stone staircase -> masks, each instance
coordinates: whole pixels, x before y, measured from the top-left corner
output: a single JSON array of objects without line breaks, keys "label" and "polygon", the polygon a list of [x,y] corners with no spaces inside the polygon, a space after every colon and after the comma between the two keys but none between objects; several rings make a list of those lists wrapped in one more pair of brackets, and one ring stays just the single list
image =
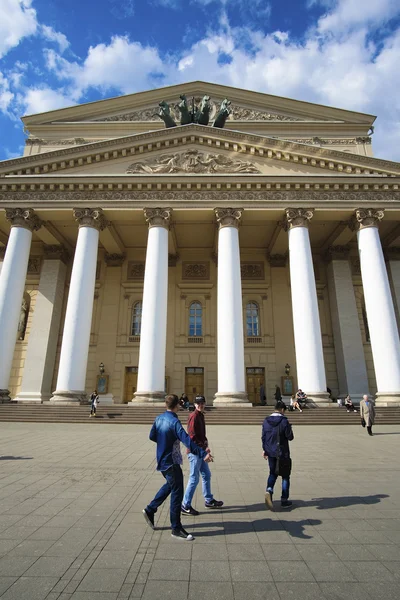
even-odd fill
[{"label": "stone staircase", "polygon": [[[151,424],[156,416],[165,409],[159,407],[136,407],[125,405],[106,405],[98,407],[96,418],[89,418],[90,406],[20,405],[16,403],[0,405],[0,422],[84,423],[90,423],[92,427],[104,424]],[[207,407],[206,412],[207,425],[260,425],[265,417],[272,412],[272,406],[241,408]],[[344,409],[333,405],[326,408],[305,409],[303,413],[295,412],[287,412],[288,419],[295,425],[359,425],[359,414],[349,413]],[[400,424],[400,407],[395,408],[377,408],[376,424]],[[188,411],[179,411],[179,419],[185,424],[187,420]]]}]

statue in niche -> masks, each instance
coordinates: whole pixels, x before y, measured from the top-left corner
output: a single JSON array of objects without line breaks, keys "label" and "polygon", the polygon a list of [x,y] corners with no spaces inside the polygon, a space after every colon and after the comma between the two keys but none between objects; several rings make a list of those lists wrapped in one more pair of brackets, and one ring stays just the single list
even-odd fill
[{"label": "statue in niche", "polygon": [[174,127],[177,125],[176,124],[173,118],[172,119],[170,108],[167,102],[163,101],[162,100],[159,104],[159,111],[158,116],[164,121],[165,125],[167,128]]},{"label": "statue in niche", "polygon": [[214,122],[213,126],[219,128],[223,128],[225,124],[227,119],[231,113],[232,111],[230,107],[231,103],[228,99],[224,99],[221,104],[220,109],[217,114],[215,119]]},{"label": "statue in niche", "polygon": [[21,307],[19,320],[18,327],[18,340],[24,340],[27,322],[28,314],[29,310],[27,300],[23,299]]}]

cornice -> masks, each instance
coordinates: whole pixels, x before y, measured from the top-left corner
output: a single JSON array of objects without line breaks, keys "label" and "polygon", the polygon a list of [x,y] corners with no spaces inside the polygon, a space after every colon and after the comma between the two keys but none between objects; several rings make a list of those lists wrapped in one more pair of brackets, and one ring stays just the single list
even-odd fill
[{"label": "cornice", "polygon": [[311,145],[224,129],[216,131],[210,127],[192,124],[158,131],[154,131],[66,148],[40,154],[4,161],[0,165],[0,173],[19,175],[29,174],[60,173],[64,170],[133,156],[138,157],[156,151],[171,151],[190,145],[246,154],[250,157],[257,157],[306,166],[316,167],[327,172],[356,175],[400,175],[400,164],[398,163]]},{"label": "cornice", "polygon": [[50,111],[44,113],[25,116],[21,119],[29,130],[30,125],[40,123],[59,120],[69,120],[83,118],[88,115],[92,117],[121,112],[127,109],[136,109],[161,100],[177,101],[181,92],[190,95],[203,95],[207,93],[217,100],[228,96],[232,101],[240,102],[251,107],[273,110],[295,116],[309,115],[311,118],[315,118],[351,121],[372,124],[376,117],[372,115],[301,101],[214,83],[199,81],[193,81],[127,95]]}]

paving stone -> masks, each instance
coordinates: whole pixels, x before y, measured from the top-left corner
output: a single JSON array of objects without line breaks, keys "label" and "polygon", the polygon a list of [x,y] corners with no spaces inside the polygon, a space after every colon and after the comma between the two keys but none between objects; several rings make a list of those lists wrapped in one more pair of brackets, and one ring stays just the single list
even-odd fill
[{"label": "paving stone", "polygon": [[366,591],[359,584],[347,582],[344,583],[340,582],[325,583],[321,582],[319,584],[323,594],[326,600],[366,600],[370,598],[369,594],[367,595]]},{"label": "paving stone", "polygon": [[127,573],[127,569],[96,569],[92,568],[84,578],[78,587],[77,591],[81,592],[85,592],[89,591],[94,592],[119,592],[124,582]]},{"label": "paving stone", "polygon": [[56,584],[58,580],[57,578],[45,577],[20,577],[2,596],[2,600],[43,600]]},{"label": "paving stone", "polygon": [[212,598],[220,600],[234,600],[232,584],[228,582],[217,582],[201,581],[203,582],[192,581],[189,585],[189,593],[188,600],[204,600],[208,598]]},{"label": "paving stone", "polygon": [[395,579],[392,573],[385,566],[385,565],[376,561],[372,562],[364,561],[366,562],[360,562],[354,561],[352,564],[352,568],[355,575],[359,581],[363,582],[367,581],[374,582],[387,582],[394,581]]},{"label": "paving stone", "polygon": [[[148,576],[149,580],[181,581],[188,581],[190,572],[190,563],[186,561],[179,562],[174,560],[154,560]],[[181,542],[185,544],[190,542]]]},{"label": "paving stone", "polygon": [[231,577],[228,561],[214,561],[202,560],[202,561],[192,563],[190,575],[190,581],[215,581],[217,582],[230,581]]},{"label": "paving stone", "polygon": [[336,560],[335,561],[327,560],[322,560],[318,561],[307,561],[306,563],[311,572],[314,576],[315,580],[319,582],[326,582],[335,581],[339,582],[348,581],[357,581],[357,579],[349,568],[341,562]]},{"label": "paving stone", "polygon": [[55,577],[62,577],[71,565],[72,559],[71,557],[50,557],[42,556],[26,571],[25,575],[35,577],[44,577],[48,576]]},{"label": "paving stone", "polygon": [[17,579],[17,577],[0,577],[0,597]]},{"label": "paving stone", "polygon": [[134,551],[128,552],[116,552],[105,550],[103,550],[93,564],[93,568],[98,569],[112,569],[116,568],[125,569],[129,569],[134,559],[135,553]]},{"label": "paving stone", "polygon": [[281,600],[277,589],[273,582],[233,582],[234,600]]},{"label": "paving stone", "polygon": [[313,582],[315,579],[305,563],[297,561],[268,561],[268,565],[274,581],[277,582]]},{"label": "paving stone", "polygon": [[11,552],[10,550],[9,556],[17,557],[18,556],[34,556],[38,557],[42,555],[53,545],[53,541],[41,540],[26,540],[18,544]]},{"label": "paving stone", "polygon": [[160,594],[162,594],[162,600],[187,600],[188,596],[188,582],[182,581],[167,581],[163,583],[161,593],[160,587],[160,583],[156,581],[149,581],[145,586],[143,591],[142,600],[160,600]]},{"label": "paving stone", "polygon": [[361,586],[367,596],[368,593],[374,600],[398,600],[400,597],[400,583],[374,582],[370,582],[367,584],[361,584]]},{"label": "paving stone", "polygon": [[26,557],[28,556],[18,557],[11,556],[7,555],[0,559],[0,576],[20,576],[24,574],[31,566],[37,559],[37,557]]},{"label": "paving stone", "polygon": [[317,583],[301,583],[277,582],[276,585],[281,599],[290,600],[326,600],[326,597],[320,587]]},{"label": "paving stone", "polygon": [[281,560],[285,561],[292,560],[303,560],[302,556],[296,546],[293,544],[283,543],[285,544],[262,544],[261,547],[263,551],[264,555],[267,560]]},{"label": "paving stone", "polygon": [[261,581],[267,582],[272,581],[272,577],[270,569],[265,561],[242,562],[236,561],[231,561],[230,564],[232,581],[246,581],[250,582]]}]

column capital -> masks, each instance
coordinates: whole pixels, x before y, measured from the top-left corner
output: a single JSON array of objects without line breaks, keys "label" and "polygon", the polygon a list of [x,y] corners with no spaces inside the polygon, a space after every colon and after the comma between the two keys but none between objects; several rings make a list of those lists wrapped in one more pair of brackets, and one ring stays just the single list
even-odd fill
[{"label": "column capital", "polygon": [[60,245],[44,245],[44,254],[45,260],[61,260],[65,265],[69,261],[70,255],[68,251],[64,246]]},{"label": "column capital", "polygon": [[348,260],[350,252],[350,245],[336,245],[334,246],[330,246],[326,251],[324,255],[325,261],[329,262],[332,260]]},{"label": "column capital", "polygon": [[145,220],[148,224],[149,229],[153,227],[162,227],[168,230],[172,213],[172,208],[143,208]]},{"label": "column capital", "polygon": [[243,210],[242,208],[238,209],[230,208],[215,208],[214,210],[216,217],[217,222],[219,225],[219,229],[226,227],[234,227],[238,229]]},{"label": "column capital", "polygon": [[75,219],[79,224],[79,228],[84,227],[89,227],[94,228],[101,231],[107,227],[108,223],[101,208],[73,208],[73,215]]},{"label": "column capital", "polygon": [[370,208],[366,209],[360,208],[355,210],[355,212],[350,220],[348,224],[350,229],[353,231],[358,231],[365,228],[374,227],[378,228],[379,222],[383,219],[385,210],[383,209],[372,209]]},{"label": "column capital", "polygon": [[283,228],[287,231],[294,228],[299,227],[307,227],[308,229],[309,222],[312,218],[314,214],[314,209],[300,208],[286,208],[285,211],[285,219],[283,222]]},{"label": "column capital", "polygon": [[107,266],[108,267],[118,267],[122,266],[122,265],[125,260],[126,256],[124,253],[120,254],[116,253],[106,253],[104,259]]},{"label": "column capital", "polygon": [[32,232],[39,230],[42,225],[42,222],[36,214],[34,210],[30,208],[25,209],[23,208],[6,208],[6,219],[10,222],[12,227],[18,227],[27,229]]}]

